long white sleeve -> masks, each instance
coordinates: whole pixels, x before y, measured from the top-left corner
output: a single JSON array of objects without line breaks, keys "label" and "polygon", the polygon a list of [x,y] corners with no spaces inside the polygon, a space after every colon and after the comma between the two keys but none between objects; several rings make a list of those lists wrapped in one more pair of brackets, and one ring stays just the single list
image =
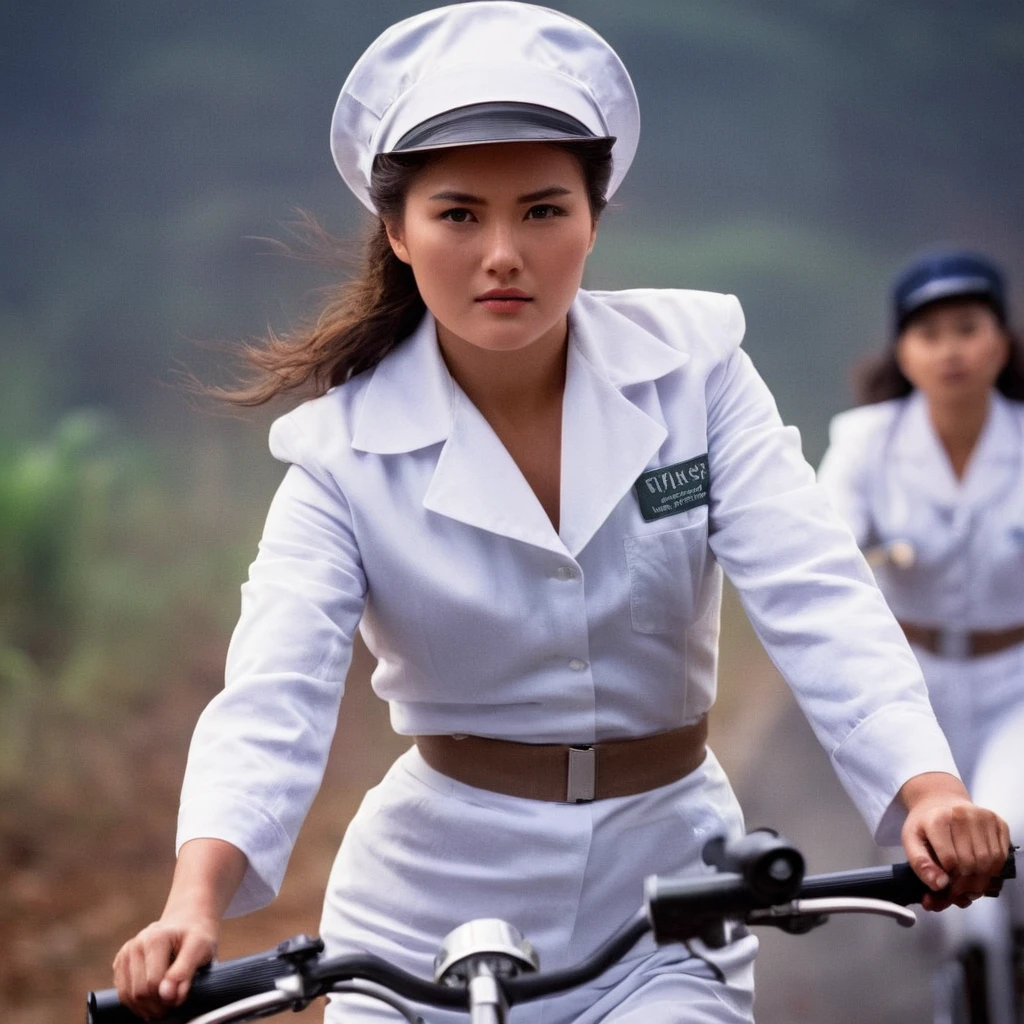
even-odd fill
[{"label": "long white sleeve", "polygon": [[881,468],[872,461],[877,460],[880,446],[877,442],[877,436],[892,415],[892,402],[874,406],[862,407],[834,416],[829,429],[829,446],[818,469],[817,478],[827,492],[835,509],[850,528],[859,546],[864,548],[875,542],[871,514],[870,494],[872,473],[877,474]]},{"label": "long white sleeve", "polygon": [[249,863],[244,880],[228,910],[229,916],[254,910],[268,902],[279,889],[295,839],[320,784],[337,717],[354,636],[363,609],[366,585],[345,499],[328,475],[314,476],[307,468],[291,465],[272,503],[257,556],[242,590],[242,610],[228,653],[225,687],[203,712],[194,734],[183,787],[177,846],[195,837],[214,837],[230,842],[245,852]]},{"label": "long white sleeve", "polygon": [[834,765],[839,777],[880,843],[896,843],[903,812],[894,800],[901,785],[916,774],[932,771],[956,772],[948,745],[935,720],[918,665],[848,529],[830,503],[801,454],[798,431],[782,425],[770,394],[743,351],[736,351],[709,380],[709,458],[713,468],[710,546],[737,588],[755,630],[772,659],[790,685]]}]

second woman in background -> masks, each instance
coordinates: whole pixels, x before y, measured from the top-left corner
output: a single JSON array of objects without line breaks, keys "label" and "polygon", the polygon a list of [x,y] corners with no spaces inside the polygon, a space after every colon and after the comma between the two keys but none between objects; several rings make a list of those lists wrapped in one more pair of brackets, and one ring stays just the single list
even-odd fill
[{"label": "second woman in background", "polygon": [[[893,294],[893,345],[862,374],[859,397],[863,405],[835,418],[819,476],[874,564],[878,581],[922,665],[934,708],[974,799],[1000,812],[1016,837],[1024,832],[1024,359],[1010,328],[1003,273],[988,259],[965,251],[932,253],[914,262],[896,281]],[[942,918],[951,963],[959,961],[978,1002],[987,1002],[987,1012],[972,1008],[970,1021],[1015,1022],[1013,938],[1024,926],[1024,900],[1018,883],[1012,883],[1001,900],[985,900],[965,911],[953,910]]]}]

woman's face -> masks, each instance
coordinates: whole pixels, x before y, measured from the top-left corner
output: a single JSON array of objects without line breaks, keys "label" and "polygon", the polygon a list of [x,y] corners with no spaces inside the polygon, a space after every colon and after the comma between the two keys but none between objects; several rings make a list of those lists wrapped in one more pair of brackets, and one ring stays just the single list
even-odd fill
[{"label": "woman's face", "polygon": [[502,353],[522,349],[541,339],[563,340],[567,312],[580,285],[585,263],[596,236],[581,165],[569,152],[542,143],[510,143],[463,147],[441,152],[417,174],[408,193],[401,224],[388,225],[389,239],[398,258],[410,265],[423,300],[437,322],[441,342],[447,333],[481,349]]},{"label": "woman's face", "polygon": [[931,400],[959,402],[984,399],[1007,361],[1009,350],[1008,338],[993,311],[985,302],[971,299],[959,299],[939,302],[926,308],[912,318],[899,336],[896,347],[897,362],[905,377]]}]

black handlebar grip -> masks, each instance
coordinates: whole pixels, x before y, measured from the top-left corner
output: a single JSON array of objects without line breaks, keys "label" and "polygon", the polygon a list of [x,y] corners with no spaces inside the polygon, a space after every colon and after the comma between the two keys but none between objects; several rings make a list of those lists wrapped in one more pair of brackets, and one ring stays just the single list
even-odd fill
[{"label": "black handlebar grip", "polygon": [[850,870],[809,877],[804,880],[799,895],[801,899],[840,897],[870,898],[888,901],[903,906],[919,903],[930,888],[920,880],[907,862],[890,866]]},{"label": "black handlebar grip", "polygon": [[[924,896],[932,890],[918,878],[909,864],[904,862],[890,866],[854,870],[807,877],[800,889],[799,898],[858,897],[881,899],[904,906],[920,903]],[[1016,878],[1016,867],[1013,848],[1011,849],[998,877],[1000,881]]]},{"label": "black handlebar grip", "polygon": [[87,994],[86,1011],[86,1024],[136,1024],[145,1020],[133,1014],[120,1003],[116,989],[91,991]]},{"label": "black handlebar grip", "polygon": [[[233,960],[213,963],[199,970],[194,977],[186,1002],[159,1019],[162,1024],[180,1024],[231,1002],[274,989],[276,980],[296,973],[296,966],[289,957],[294,955],[295,947],[305,941],[307,950],[318,952],[323,947],[319,940],[299,937],[268,951]],[[87,999],[86,1024],[139,1024],[143,1021],[120,1003],[116,989],[89,992]]]}]

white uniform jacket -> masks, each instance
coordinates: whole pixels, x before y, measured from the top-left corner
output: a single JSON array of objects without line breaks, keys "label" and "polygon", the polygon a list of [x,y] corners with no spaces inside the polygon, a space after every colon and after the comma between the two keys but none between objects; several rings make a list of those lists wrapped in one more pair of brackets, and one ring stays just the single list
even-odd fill
[{"label": "white uniform jacket", "polygon": [[744,321],[737,299],[698,291],[580,292],[571,309],[562,439],[561,525],[557,533],[496,435],[446,371],[431,316],[376,367],[276,421],[271,431],[271,452],[291,465],[272,505],[229,651],[226,689],[213,700],[197,725],[183,790],[178,839],[218,836],[245,851],[250,868],[230,912],[245,912],[269,900],[281,882],[292,844],[320,781],[357,627],[379,660],[372,686],[389,704],[399,734],[464,733],[524,741],[581,743],[648,734],[695,722],[715,698],[722,568],[731,575],[760,639],[800,700],[843,783],[880,841],[895,843],[902,815],[892,801],[903,782],[920,771],[956,771],[930,708],[918,666],[850,536],[801,455],[798,431],[782,425],[770,394],[740,346]]},{"label": "white uniform jacket", "polygon": [[[897,617],[909,623],[942,629],[948,634],[943,655],[916,648],[934,709],[948,737],[959,768],[976,802],[1001,814],[1017,842],[1024,829],[1024,745],[1024,644],[982,657],[962,658],[966,631],[1003,629],[1024,623],[1024,405],[993,391],[988,419],[962,479],[958,481],[930,421],[925,397],[914,391],[909,397],[853,409],[833,419],[829,446],[818,476],[863,547],[909,542],[915,555],[912,566],[879,565],[876,579]],[[993,1021],[1012,1019],[1011,922],[1024,923],[1024,893],[1011,884],[999,900],[981,900],[964,912],[953,908],[938,916],[936,923],[945,937],[947,955],[978,944],[986,950],[989,975],[988,999]]]},{"label": "white uniform jacket", "polygon": [[925,398],[917,391],[905,398],[852,409],[833,419],[829,446],[818,476],[863,548],[907,541],[915,551],[914,565],[906,569],[884,564],[877,569],[878,581],[897,617],[912,623],[955,631],[1004,629],[1024,622],[1024,405],[993,392],[986,425],[962,480],[958,480],[930,422]]}]

